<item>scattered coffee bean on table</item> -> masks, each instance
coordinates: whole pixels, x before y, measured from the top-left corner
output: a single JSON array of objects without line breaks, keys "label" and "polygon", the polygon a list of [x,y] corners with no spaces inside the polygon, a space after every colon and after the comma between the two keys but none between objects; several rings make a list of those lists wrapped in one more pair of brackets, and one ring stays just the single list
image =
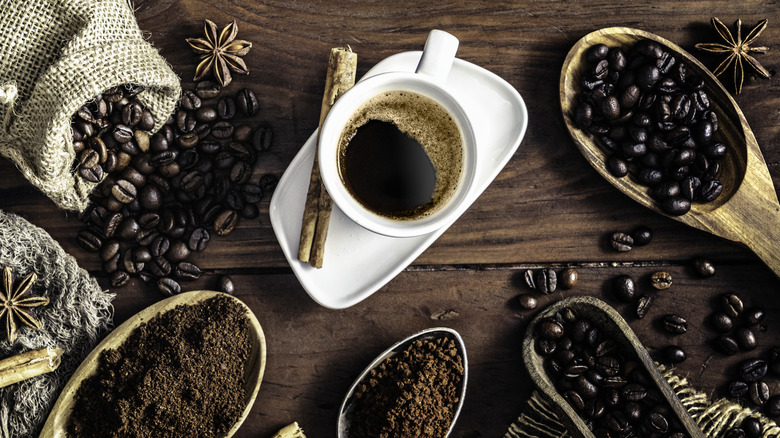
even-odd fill
[{"label": "scattered coffee bean on table", "polygon": [[354,394],[354,407],[348,415],[351,426],[348,432],[350,438],[418,436],[445,438],[454,417],[455,411],[460,396],[459,389],[464,375],[463,360],[457,349],[454,340],[439,338],[430,340],[417,340],[402,352],[384,361],[359,383]]},{"label": "scattered coffee bean on table", "polygon": [[690,210],[692,202],[710,202],[718,198],[724,189],[719,177],[721,159],[728,154],[727,147],[717,139],[719,119],[710,106],[710,99],[704,88],[704,81],[662,45],[650,40],[641,40],[628,50],[599,44],[590,47],[585,54],[586,67],[580,81],[582,89],[580,100],[573,110],[572,118],[577,126],[593,135],[608,153],[606,166],[614,177],[622,178],[628,175],[637,183],[648,187],[648,194],[653,197],[664,212],[670,215],[682,215]]},{"label": "scattered coffee bean on table", "polygon": [[86,227],[78,233],[78,243],[87,251],[100,252],[104,272],[110,276],[112,287],[120,287],[136,276],[156,286],[166,296],[182,291],[179,282],[195,280],[201,275],[200,268],[187,260],[191,253],[204,251],[214,236],[225,236],[237,227],[239,218],[254,219],[260,214],[256,204],[275,189],[277,179],[273,174],[254,178],[253,169],[259,153],[267,151],[272,135],[268,126],[258,128],[260,144],[252,144],[252,127],[239,118],[235,111],[236,99],[246,117],[257,112],[257,98],[251,90],[242,88],[235,97],[224,95],[214,102],[222,93],[212,84],[199,84],[192,90],[184,90],[176,113],[152,137],[147,134],[155,125],[154,117],[137,99],[143,87],[129,86],[112,88],[78,110],[72,121],[74,148],[80,156],[74,166],[85,179],[101,183],[91,196],[91,203],[80,217]]},{"label": "scattered coffee bean on table", "polygon": [[252,346],[244,307],[223,295],[192,305],[181,305],[151,319],[139,327],[117,348],[104,351],[99,357],[99,363],[95,374],[82,382],[75,395],[73,413],[67,425],[68,436],[81,438],[115,436],[152,437],[215,436],[224,435],[245,409],[244,371]]}]

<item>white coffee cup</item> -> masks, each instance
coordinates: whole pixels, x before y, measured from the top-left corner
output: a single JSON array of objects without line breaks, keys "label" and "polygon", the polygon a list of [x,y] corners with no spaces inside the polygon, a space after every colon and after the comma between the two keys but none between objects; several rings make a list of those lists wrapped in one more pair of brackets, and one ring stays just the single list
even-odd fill
[{"label": "white coffee cup", "polygon": [[[476,168],[476,142],[474,132],[465,111],[444,85],[457,51],[458,40],[450,34],[439,30],[433,30],[429,34],[416,72],[393,72],[381,73],[361,80],[339,98],[330,110],[319,133],[318,150],[321,177],[328,192],[339,209],[354,222],[371,231],[393,237],[408,237],[426,234],[441,228],[463,212],[467,206],[465,202],[473,185]],[[453,193],[434,210],[420,217],[399,219],[386,217],[366,208],[351,194],[342,179],[339,168],[339,140],[351,116],[365,103],[374,97],[386,92],[399,90],[407,91],[425,96],[435,101],[450,114],[460,130],[462,142],[462,168],[459,181]]]}]

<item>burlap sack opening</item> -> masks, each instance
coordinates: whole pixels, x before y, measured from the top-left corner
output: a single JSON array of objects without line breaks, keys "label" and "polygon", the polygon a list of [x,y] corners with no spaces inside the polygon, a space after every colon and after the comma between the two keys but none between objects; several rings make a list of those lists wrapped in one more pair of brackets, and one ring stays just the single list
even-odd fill
[{"label": "burlap sack opening", "polygon": [[135,20],[131,5],[125,0],[0,0],[0,129],[0,153],[13,161],[25,177],[62,208],[81,211],[87,206],[89,193],[96,185],[83,180],[73,172],[72,165],[76,157],[72,147],[71,117],[82,105],[109,88],[125,84],[137,84],[147,88],[139,98],[155,116],[158,130],[173,111],[181,91],[179,79],[167,63],[145,39]]},{"label": "burlap sack opening", "polygon": [[16,279],[15,284],[30,272],[36,272],[38,279],[31,290],[31,296],[46,296],[50,301],[48,305],[32,309],[42,324],[41,330],[34,330],[24,326],[20,327],[18,339],[12,344],[7,343],[5,327],[0,328],[0,359],[44,347],[60,348],[64,350],[59,368],[53,372],[20,382],[0,389],[0,438],[13,438],[37,436],[64,385],[81,362],[113,324],[113,308],[111,304],[114,295],[103,291],[95,279],[77,265],[76,260],[65,252],[44,230],[31,224],[20,217],[0,210],[0,266],[10,267]]}]

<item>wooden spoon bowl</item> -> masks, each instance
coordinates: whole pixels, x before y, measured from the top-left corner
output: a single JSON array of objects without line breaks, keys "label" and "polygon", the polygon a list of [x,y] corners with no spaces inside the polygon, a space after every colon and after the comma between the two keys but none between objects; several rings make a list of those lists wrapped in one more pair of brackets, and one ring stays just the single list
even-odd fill
[{"label": "wooden spoon bowl", "polygon": [[[591,165],[607,180],[630,198],[658,213],[672,218],[693,227],[745,245],[754,251],[776,274],[780,275],[780,251],[775,251],[774,242],[780,241],[780,209],[772,180],[754,135],[738,105],[727,91],[705,66],[679,46],[661,37],[645,31],[622,27],[612,27],[595,31],[581,38],[570,50],[564,62],[560,79],[560,100],[564,121],[576,145]],[[714,139],[728,146],[727,156],[722,159],[719,178],[723,185],[723,191],[717,199],[709,203],[694,202],[689,212],[680,216],[670,216],[660,209],[650,193],[650,189],[640,184],[630,175],[619,179],[612,175],[606,165],[608,152],[593,135],[577,127],[572,118],[581,91],[580,80],[587,65],[583,54],[593,45],[604,44],[610,47],[620,47],[627,51],[637,42],[648,38],[661,44],[687,66],[689,71],[701,77],[710,100],[710,108],[717,114],[719,127]]]},{"label": "wooden spoon bowl", "polygon": [[248,306],[236,298],[220,292],[208,291],[192,291],[173,296],[157,303],[136,314],[119,326],[94,348],[77,369],[62,391],[43,427],[40,438],[63,438],[67,436],[66,429],[75,403],[76,393],[82,381],[96,373],[100,355],[104,350],[118,348],[138,326],[163,313],[180,305],[194,305],[219,295],[231,298],[245,308],[252,346],[244,371],[244,386],[246,407],[230,430],[220,438],[233,436],[247,417],[256,398],[264,374],[266,359],[266,344],[263,331],[257,319]]},{"label": "wooden spoon bowl", "polygon": [[561,300],[547,307],[532,320],[525,333],[522,346],[525,365],[533,381],[546,399],[550,401],[557,410],[561,421],[572,432],[576,431],[580,437],[591,438],[595,436],[588,428],[580,416],[560,394],[546,372],[543,357],[535,350],[536,333],[538,325],[541,321],[568,307],[574,310],[578,316],[588,318],[600,331],[603,339],[612,339],[621,351],[635,353],[639,363],[663,396],[691,438],[704,438],[705,436],[680,401],[626,321],[610,306],[595,297],[573,297]]}]

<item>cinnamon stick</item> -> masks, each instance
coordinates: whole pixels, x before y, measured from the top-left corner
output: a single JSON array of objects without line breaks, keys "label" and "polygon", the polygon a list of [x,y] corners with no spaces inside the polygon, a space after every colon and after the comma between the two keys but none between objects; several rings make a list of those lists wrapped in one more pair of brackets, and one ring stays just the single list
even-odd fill
[{"label": "cinnamon stick", "polygon": [[61,355],[64,349],[46,347],[48,348],[30,351],[0,360],[0,388],[56,370],[61,361]]},{"label": "cinnamon stick", "polygon": [[[323,266],[324,250],[332,207],[332,200],[328,194],[320,177],[318,156],[315,150],[315,154],[302,222],[301,235],[299,244],[298,257],[300,261],[307,262],[317,269]],[[322,101],[319,123],[320,129],[330,109],[337,99],[345,92],[354,85],[356,76],[357,56],[350,48],[333,48],[330,53],[326,79],[325,89]]]}]

